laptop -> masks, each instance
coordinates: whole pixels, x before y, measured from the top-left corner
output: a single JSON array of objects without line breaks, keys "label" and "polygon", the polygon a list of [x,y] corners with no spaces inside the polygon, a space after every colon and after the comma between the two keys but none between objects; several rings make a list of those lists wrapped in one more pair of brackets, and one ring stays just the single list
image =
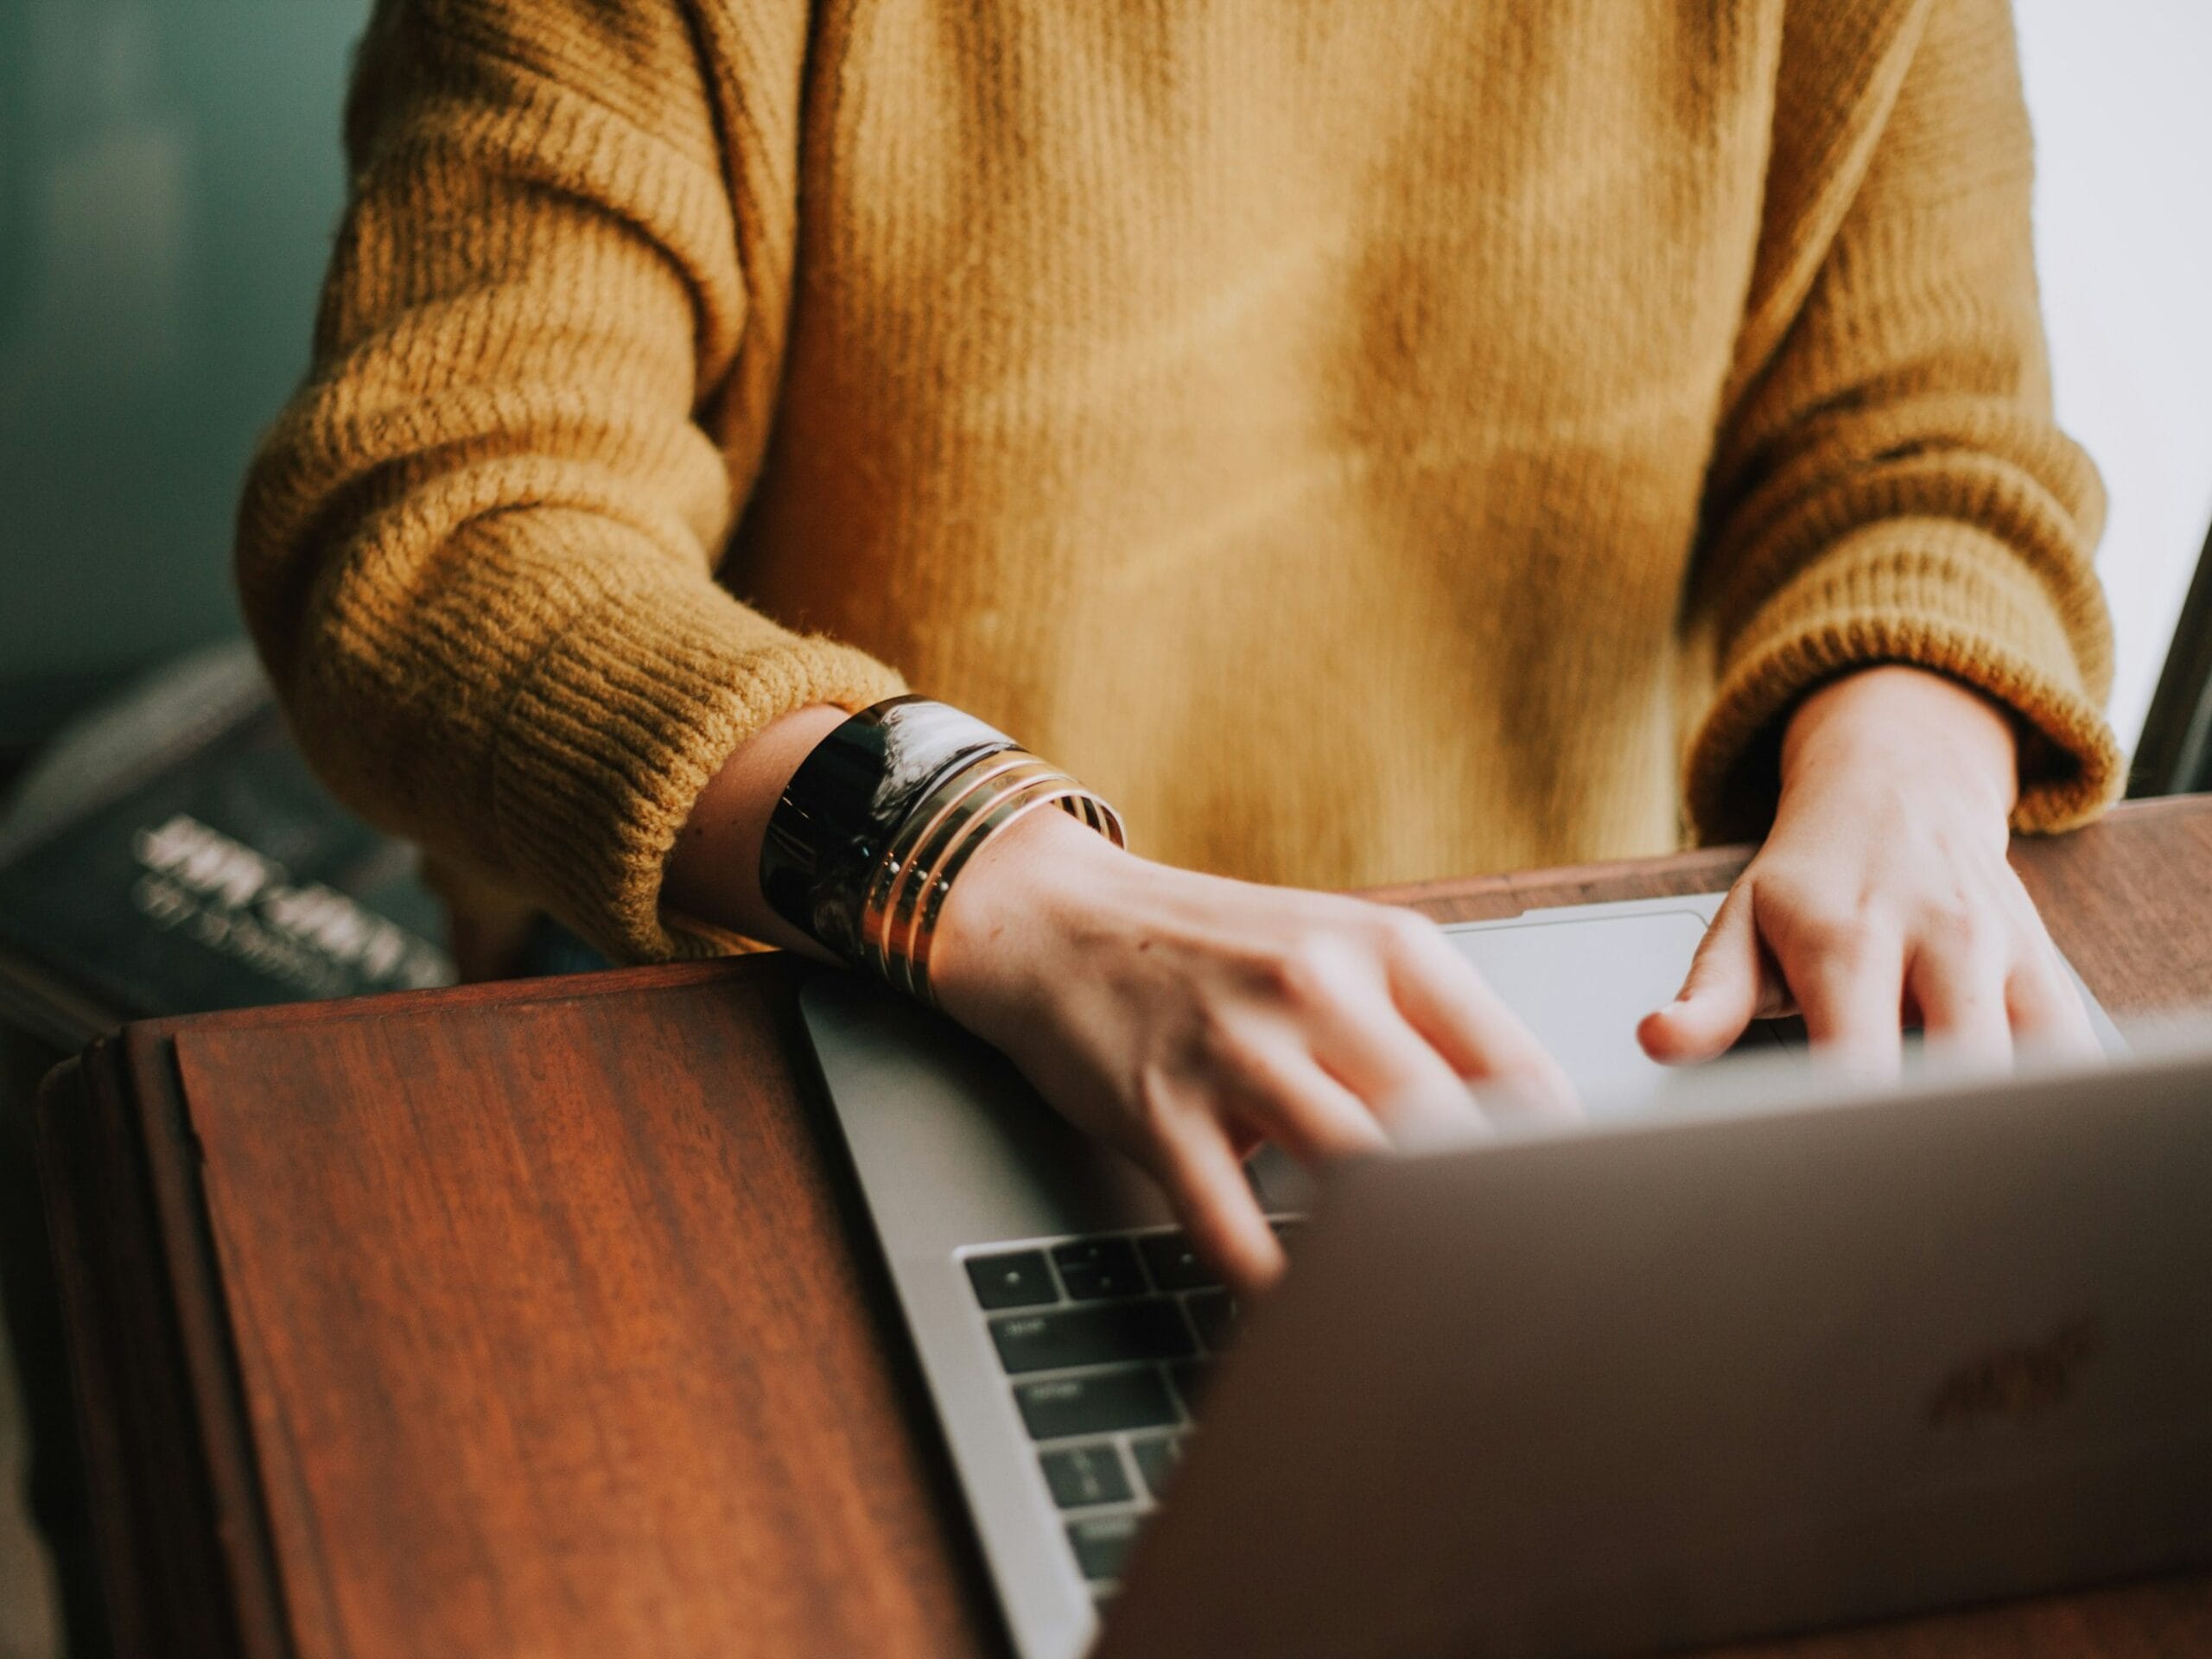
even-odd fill
[{"label": "laptop", "polygon": [[1634,1025],[1675,993],[1720,895],[1558,909],[1446,930],[1575,1078],[1591,1122],[1349,1165],[1319,1195],[1288,1163],[1263,1153],[1251,1173],[1293,1257],[1286,1286],[1248,1317],[1189,1249],[1146,1177],[1058,1119],[1001,1058],[943,1020],[855,976],[823,973],[802,992],[804,1020],[1017,1650],[1024,1659],[1070,1659],[1106,1628],[1109,1653],[1604,1653],[1800,1629],[2212,1558],[2212,1057],[2156,1055],[2033,1079],[1917,1079],[1869,1096],[1782,1055],[1786,1033],[1758,1027],[1745,1046],[1777,1053],[1673,1073],[1643,1058]]}]

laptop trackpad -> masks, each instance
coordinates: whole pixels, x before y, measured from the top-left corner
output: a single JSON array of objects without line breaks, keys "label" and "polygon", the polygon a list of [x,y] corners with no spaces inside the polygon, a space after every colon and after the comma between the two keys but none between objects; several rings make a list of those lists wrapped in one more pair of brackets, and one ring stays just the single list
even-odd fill
[{"label": "laptop trackpad", "polygon": [[[1567,1072],[1593,1118],[1602,1121],[1631,1114],[1651,1103],[1669,1072],[1643,1054],[1636,1031],[1643,1016],[1673,1001],[1707,929],[1703,915],[1687,908],[1630,915],[1543,920],[1540,914],[1513,924],[1451,932],[1452,940]],[[1762,1046],[1773,1039],[1756,1027],[1751,1042]]]}]

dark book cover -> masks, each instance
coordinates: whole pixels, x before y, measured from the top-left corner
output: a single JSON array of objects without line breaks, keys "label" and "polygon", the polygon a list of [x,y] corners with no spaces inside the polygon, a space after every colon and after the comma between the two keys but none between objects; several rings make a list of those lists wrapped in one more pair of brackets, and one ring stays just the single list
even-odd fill
[{"label": "dark book cover", "polygon": [[181,665],[58,741],[0,823],[0,1011],[49,1039],[73,1046],[127,1019],[439,985],[453,982],[438,902],[418,878],[413,849],[353,817],[313,778],[251,662],[233,649]]}]

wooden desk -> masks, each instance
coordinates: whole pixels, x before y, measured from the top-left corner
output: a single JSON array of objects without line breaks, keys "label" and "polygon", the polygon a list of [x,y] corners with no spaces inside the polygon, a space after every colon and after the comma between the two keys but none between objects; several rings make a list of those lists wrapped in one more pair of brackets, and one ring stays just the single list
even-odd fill
[{"label": "wooden desk", "polygon": [[[879,1268],[819,1103],[791,1064],[804,1050],[788,963],[765,958],[150,1023],[130,1028],[55,1074],[44,1100],[44,1154],[123,1653],[314,1659],[916,1655],[1003,1653],[1005,1643]],[[2019,861],[2064,948],[2116,1014],[2212,1001],[2212,798],[2131,806],[2080,837],[2021,848]],[[1885,1626],[1759,1649],[1802,1656],[2139,1656],[2212,1653],[2212,1574]],[[1560,903],[1716,889],[1741,856],[1716,851],[1643,864],[1448,884],[1391,893],[1446,919]]]}]

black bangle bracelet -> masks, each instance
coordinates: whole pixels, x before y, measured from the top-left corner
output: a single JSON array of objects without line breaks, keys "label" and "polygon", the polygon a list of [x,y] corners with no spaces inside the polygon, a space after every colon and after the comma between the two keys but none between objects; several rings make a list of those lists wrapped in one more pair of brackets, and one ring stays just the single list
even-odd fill
[{"label": "black bangle bracelet", "polygon": [[908,695],[876,704],[843,721],[810,753],[789,780],[766,828],[758,872],[763,897],[776,913],[849,964],[861,962],[861,918],[868,880],[886,847],[916,802],[950,772],[982,756],[1016,747],[1010,737],[948,705]]}]

